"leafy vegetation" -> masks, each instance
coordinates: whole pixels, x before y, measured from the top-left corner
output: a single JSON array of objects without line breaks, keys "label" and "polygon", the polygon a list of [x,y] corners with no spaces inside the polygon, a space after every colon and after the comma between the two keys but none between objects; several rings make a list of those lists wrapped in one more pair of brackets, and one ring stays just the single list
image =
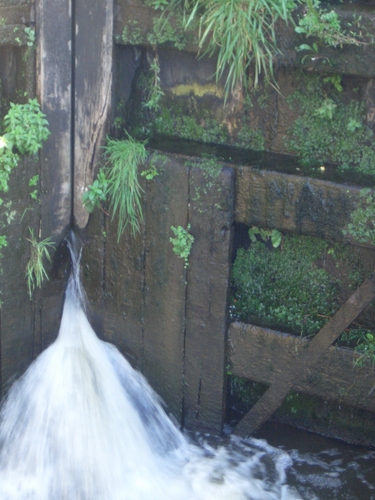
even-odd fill
[{"label": "leafy vegetation", "polygon": [[24,104],[18,104],[10,103],[10,108],[7,114],[4,118],[4,127],[5,133],[2,138],[6,143],[5,147],[10,150],[14,145],[21,154],[36,154],[41,147],[42,142],[46,140],[50,133],[48,129],[48,123],[44,114],[41,112],[39,104],[36,99],[29,99],[28,103]]},{"label": "leafy vegetation", "polygon": [[[310,336],[317,333],[357,287],[362,283],[367,274],[363,262],[363,255],[344,245],[329,243],[318,238],[284,235],[277,247],[271,242],[272,231],[259,228],[250,228],[249,235],[252,242],[249,249],[239,249],[232,270],[232,283],[233,291],[231,305],[231,313],[232,319],[258,324],[291,333]],[[350,347],[361,355],[353,361],[359,366],[369,361],[375,365],[375,332],[357,322],[347,329],[338,339],[337,345]],[[281,235],[276,238],[276,245],[279,241]]]},{"label": "leafy vegetation", "polygon": [[108,180],[105,173],[103,169],[100,169],[97,175],[97,177],[92,184],[87,187],[87,191],[83,195],[83,203],[88,212],[92,213],[95,208],[101,208],[103,203],[106,201],[107,197],[108,184]]},{"label": "leafy vegetation", "polygon": [[316,262],[327,249],[328,244],[320,239],[295,236],[284,236],[282,245],[271,251],[264,242],[258,240],[252,243],[248,250],[239,249],[232,270],[232,283],[234,287],[233,306],[232,311],[234,318],[246,321],[253,322],[291,332],[309,335],[316,333],[327,321],[337,308],[336,298],[337,286],[336,280],[331,278],[325,269],[317,266]]},{"label": "leafy vegetation", "polygon": [[33,292],[37,288],[41,288],[42,284],[48,277],[44,264],[45,259],[51,262],[50,250],[54,248],[54,244],[49,237],[39,242],[33,230],[29,228],[30,234],[30,238],[27,238],[31,245],[30,253],[30,257],[26,267],[26,272],[27,286],[30,299],[31,301]]},{"label": "leafy vegetation", "polygon": [[[19,154],[36,154],[41,147],[43,141],[47,139],[49,134],[48,123],[36,99],[29,99],[28,103],[24,104],[18,104],[10,103],[10,108],[8,112],[4,117],[2,130],[3,134],[0,138],[0,192],[6,193],[9,189],[9,180],[11,172],[16,168],[20,159]],[[14,217],[14,211],[10,211],[11,202],[7,204],[8,208],[5,213],[8,225]],[[7,246],[7,241],[6,236],[0,235],[0,248]],[[37,191],[34,190],[31,194],[32,199],[37,197]],[[29,186],[34,186],[35,177],[30,180]],[[0,206],[4,200],[0,197]]]},{"label": "leafy vegetation", "polygon": [[139,45],[142,41],[142,32],[140,28],[137,20],[129,20],[128,25],[124,27],[121,38],[124,44]]},{"label": "leafy vegetation", "polygon": [[289,131],[289,137],[287,144],[289,151],[301,157],[302,161],[307,164],[312,164],[328,162],[337,164],[341,170],[354,169],[363,173],[375,175],[375,143],[372,130],[366,125],[366,117],[364,104],[356,100],[344,101],[341,95],[340,83],[336,78],[334,81],[311,74],[307,76],[301,74],[297,90],[288,97],[289,106],[299,111],[299,116],[293,123]]},{"label": "leafy vegetation", "polygon": [[106,162],[106,168],[99,171],[97,178],[87,189],[83,196],[83,202],[87,210],[91,212],[97,207],[101,207],[103,202],[108,200],[110,209],[112,213],[112,220],[117,213],[118,215],[118,229],[117,233],[118,241],[129,223],[134,235],[139,229],[140,221],[143,219],[141,201],[141,189],[138,178],[138,167],[145,162],[147,155],[145,143],[134,140],[129,134],[127,140],[119,140],[108,138],[107,143],[104,149],[104,155]]},{"label": "leafy vegetation", "polygon": [[184,259],[185,263],[184,267],[187,268],[188,264],[188,260],[194,240],[194,237],[189,233],[190,227],[190,223],[185,230],[182,226],[176,226],[178,227],[171,226],[171,229],[175,236],[176,237],[170,237],[170,241],[173,246],[173,252],[179,257]]},{"label": "leafy vegetation", "polygon": [[34,190],[30,192],[30,196],[33,200],[37,200],[38,198],[38,190],[36,187],[39,183],[39,175],[35,175],[29,179],[29,187],[33,187],[35,188]]},{"label": "leafy vegetation", "polygon": [[144,107],[150,110],[157,111],[160,109],[160,104],[161,98],[165,95],[161,87],[160,76],[160,68],[159,61],[157,56],[155,56],[150,64],[150,73],[149,84],[147,90],[147,96],[146,100],[143,104]]},{"label": "leafy vegetation", "polygon": [[355,366],[361,367],[366,363],[370,363],[374,368],[375,364],[375,335],[374,331],[362,328],[354,328],[343,333],[340,338],[339,345],[342,344],[346,346],[352,347],[359,356],[359,357],[354,358],[354,362]]},{"label": "leafy vegetation", "polygon": [[361,243],[366,243],[375,245],[375,192],[371,189],[367,188],[360,191],[360,205],[351,213],[351,221],[343,231],[344,235],[350,235],[356,240]]},{"label": "leafy vegetation", "polygon": [[110,167],[106,172],[108,183],[107,192],[112,218],[118,211],[118,234],[118,241],[129,223],[133,234],[139,231],[139,224],[143,217],[141,202],[141,189],[138,178],[138,167],[145,162],[147,155],[145,144],[137,141],[128,135],[127,140],[122,140],[108,139],[105,149],[105,155],[107,163]]},{"label": "leafy vegetation", "polygon": [[153,163],[149,168],[145,170],[140,173],[141,176],[146,178],[146,180],[153,180],[157,175],[158,177],[159,173],[155,165]]},{"label": "leafy vegetation", "polygon": [[[254,83],[256,87],[262,72],[266,79],[272,79],[274,58],[279,51],[277,44],[275,32],[275,25],[279,19],[293,23],[292,12],[297,4],[292,0],[261,0],[257,2],[249,0],[171,0],[146,0],[147,5],[152,6],[156,10],[163,11],[163,15],[155,19],[153,33],[149,34],[148,41],[153,45],[173,41],[176,48],[182,49],[185,43],[183,33],[199,25],[199,38],[197,42],[202,55],[217,55],[216,79],[225,78],[225,97],[239,85],[247,85],[249,65],[254,64]],[[177,18],[177,29],[171,27],[168,19],[170,14]],[[182,8],[182,17],[180,13]]]},{"label": "leafy vegetation", "polygon": [[262,240],[267,243],[269,240],[271,243],[274,249],[280,246],[282,240],[282,236],[281,232],[275,229],[269,230],[253,226],[249,229],[249,235],[250,239],[253,243],[257,241],[257,235],[259,235]]},{"label": "leafy vegetation", "polygon": [[[357,20],[357,26],[359,33],[354,30],[352,26],[348,26],[348,29],[343,28],[338,14],[333,9],[329,10],[321,6],[320,0],[306,0],[302,17],[299,19],[298,26],[295,27],[295,31],[308,37],[313,37],[323,44],[334,47],[342,47],[346,45],[364,46],[374,42],[373,38],[365,32],[360,23],[360,19]],[[300,50],[307,50],[312,48],[309,45],[305,44],[300,46]],[[318,52],[317,45],[315,51]]]}]

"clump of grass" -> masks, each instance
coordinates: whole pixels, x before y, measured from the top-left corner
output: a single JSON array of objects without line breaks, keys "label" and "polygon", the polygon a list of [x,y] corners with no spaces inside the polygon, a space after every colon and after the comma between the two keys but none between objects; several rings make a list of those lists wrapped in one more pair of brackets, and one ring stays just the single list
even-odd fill
[{"label": "clump of grass", "polygon": [[287,22],[293,22],[292,13],[297,4],[290,0],[185,0],[185,11],[191,13],[186,15],[186,28],[194,19],[199,18],[199,47],[204,49],[202,54],[211,56],[217,53],[216,79],[220,79],[227,72],[225,86],[226,96],[239,84],[246,84],[246,77],[249,66],[254,63],[254,86],[257,86],[260,74],[263,73],[266,79],[272,78],[274,58],[280,51],[277,45],[275,30],[275,24],[279,18]]},{"label": "clump of grass", "polygon": [[39,242],[34,233],[33,229],[29,228],[30,234],[30,238],[27,238],[31,245],[30,258],[27,264],[26,269],[27,286],[30,299],[31,301],[35,288],[41,288],[42,285],[45,279],[49,280],[44,264],[45,259],[51,262],[50,249],[55,247],[50,237],[49,237]]},{"label": "clump of grass", "polygon": [[140,223],[143,219],[141,200],[141,195],[142,189],[139,183],[138,176],[138,166],[146,161],[147,153],[144,142],[135,141],[129,134],[127,140],[108,139],[105,149],[105,156],[109,167],[106,171],[106,175],[108,183],[106,193],[108,197],[113,218],[117,212],[119,217],[117,237],[118,241],[129,223],[133,234],[139,231]]}]

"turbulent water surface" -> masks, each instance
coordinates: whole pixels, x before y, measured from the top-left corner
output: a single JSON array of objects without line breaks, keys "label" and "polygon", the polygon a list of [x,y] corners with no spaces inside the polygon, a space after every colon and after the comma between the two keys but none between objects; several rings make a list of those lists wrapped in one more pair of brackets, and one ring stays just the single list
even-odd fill
[{"label": "turbulent water surface", "polygon": [[[257,500],[370,499],[375,498],[374,488],[363,464],[373,464],[375,456],[369,450],[346,466],[335,450],[310,454],[273,447],[263,440],[232,438],[226,445],[210,443],[201,436],[193,442],[182,435],[166,415],[157,397],[142,376],[134,370],[114,346],[98,339],[91,327],[82,308],[77,277],[73,277],[68,286],[58,339],[36,359],[22,378],[14,384],[2,406],[0,421],[0,500]],[[358,497],[346,487],[345,482],[348,467],[355,474],[363,493]]]}]

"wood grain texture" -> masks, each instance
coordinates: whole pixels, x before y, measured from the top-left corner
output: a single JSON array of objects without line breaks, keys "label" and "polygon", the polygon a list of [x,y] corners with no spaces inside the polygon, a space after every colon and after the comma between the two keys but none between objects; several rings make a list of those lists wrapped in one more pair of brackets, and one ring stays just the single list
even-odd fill
[{"label": "wood grain texture", "polygon": [[74,215],[77,226],[81,228],[87,224],[88,216],[87,212],[82,205],[82,196],[87,186],[92,183],[95,172],[95,164],[98,159],[111,99],[112,71],[112,48],[113,2],[108,0],[81,0],[76,3],[76,10],[75,23],[76,27],[74,81],[75,88],[74,147]]},{"label": "wood grain texture", "polygon": [[206,173],[200,169],[192,169],[190,181],[190,214],[191,232],[195,239],[189,261],[186,312],[185,369],[185,426],[190,429],[210,429],[220,433],[222,429],[225,409],[225,379],[227,316],[227,295],[230,265],[231,233],[234,204],[234,171],[230,168],[224,168],[219,176],[208,181]]}]

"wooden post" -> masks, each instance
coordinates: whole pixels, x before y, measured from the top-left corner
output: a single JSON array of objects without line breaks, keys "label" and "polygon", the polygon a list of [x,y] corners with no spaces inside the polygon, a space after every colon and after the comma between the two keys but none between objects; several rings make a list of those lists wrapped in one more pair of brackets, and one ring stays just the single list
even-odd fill
[{"label": "wooden post", "polygon": [[189,260],[186,314],[185,365],[185,411],[184,424],[188,429],[206,430],[221,432],[224,421],[226,376],[225,372],[227,324],[227,295],[230,265],[231,241],[231,231],[234,207],[234,171],[230,168],[224,168],[219,176],[208,180],[207,173],[195,167],[191,172],[190,185],[190,214],[191,232],[195,239]]},{"label": "wooden post", "polygon": [[75,0],[75,15],[74,72],[74,128],[72,132],[74,137],[74,216],[76,224],[81,228],[86,226],[88,219],[88,214],[82,204],[82,196],[87,186],[92,183],[95,172],[95,163],[99,156],[101,144],[108,112],[110,107],[112,78],[113,0]]}]

